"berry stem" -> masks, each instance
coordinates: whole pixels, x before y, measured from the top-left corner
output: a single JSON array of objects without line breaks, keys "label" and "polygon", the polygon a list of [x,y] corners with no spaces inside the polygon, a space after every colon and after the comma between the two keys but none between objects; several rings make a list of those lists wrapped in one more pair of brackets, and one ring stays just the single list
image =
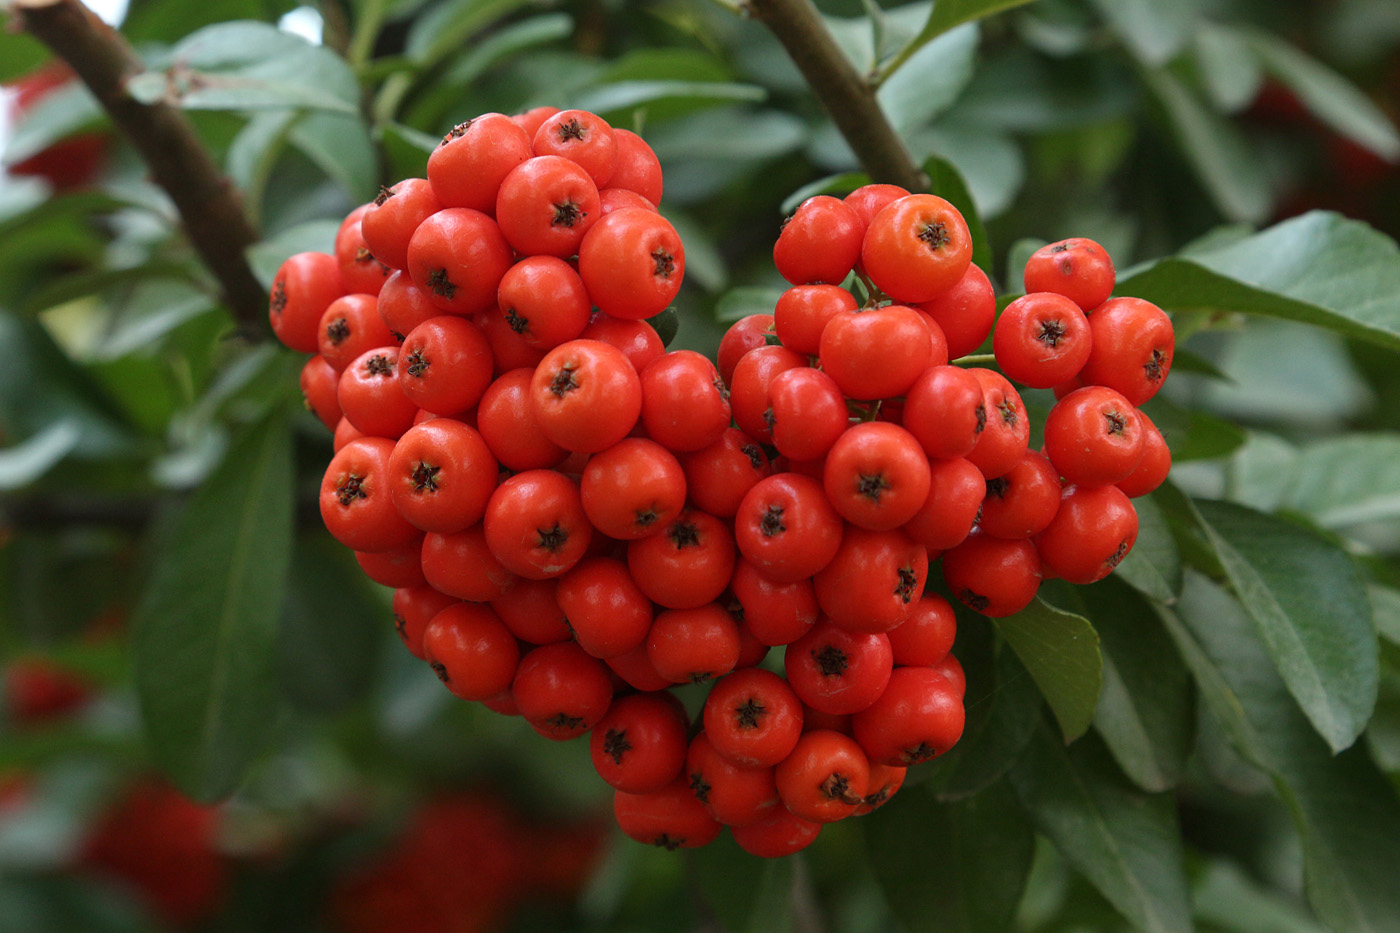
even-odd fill
[{"label": "berry stem", "polygon": [[911,157],[903,142],[893,128],[876,98],[876,87],[868,77],[862,76],[837,44],[811,0],[746,0],[746,8],[769,28],[784,47],[874,182],[894,183],[913,191],[927,191],[930,182]]}]

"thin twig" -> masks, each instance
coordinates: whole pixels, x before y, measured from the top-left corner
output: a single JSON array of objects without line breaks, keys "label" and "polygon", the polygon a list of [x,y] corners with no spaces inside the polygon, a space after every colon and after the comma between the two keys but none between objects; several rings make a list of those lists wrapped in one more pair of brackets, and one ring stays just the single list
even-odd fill
[{"label": "thin twig", "polygon": [[748,0],[747,8],[769,28],[784,47],[874,182],[898,184],[912,191],[926,191],[930,181],[917,166],[882,110],[871,82],[862,76],[837,44],[811,0]]},{"label": "thin twig", "polygon": [[79,76],[148,165],[155,182],[171,197],[182,219],[185,232],[205,265],[219,282],[227,304],[242,329],[251,336],[267,336],[267,295],[246,262],[244,250],[258,240],[256,231],[245,213],[237,189],[223,176],[183,111],[166,102],[144,104],[127,91],[128,80],[146,69],[123,38],[77,0],[12,0],[8,7],[21,26],[66,62]]}]

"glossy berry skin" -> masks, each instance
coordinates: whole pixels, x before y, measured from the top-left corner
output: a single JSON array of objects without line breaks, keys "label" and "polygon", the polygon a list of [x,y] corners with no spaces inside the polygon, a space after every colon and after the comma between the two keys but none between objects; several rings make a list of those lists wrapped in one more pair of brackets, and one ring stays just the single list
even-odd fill
[{"label": "glossy berry skin", "polygon": [[477,411],[477,428],[493,454],[506,469],[520,471],[554,466],[569,453],[547,437],[535,416],[528,397],[535,370],[522,368],[510,371],[498,377],[482,395]]},{"label": "glossy berry skin", "polygon": [[647,638],[647,655],[657,672],[672,683],[697,683],[723,676],[733,670],[740,654],[740,638],[736,624],[728,612],[716,603],[708,603],[695,608],[667,610],[656,615]]},{"label": "glossy berry skin", "polygon": [[929,491],[929,464],[915,436],[898,425],[881,422],[868,422],[850,427],[833,444],[825,460],[823,483],[827,498],[844,519],[861,528],[872,530],[891,530],[903,525],[923,506]]},{"label": "glossy berry skin", "polygon": [[858,306],[853,294],[838,285],[816,284],[795,286],[786,290],[778,300],[773,316],[773,327],[783,345],[799,353],[814,354],[819,352],[821,333],[829,321],[843,311],[854,312]]},{"label": "glossy berry skin", "polygon": [[391,550],[417,538],[419,530],[402,518],[394,507],[389,490],[390,480],[389,463],[395,443],[385,438],[367,437],[350,442],[332,458],[323,477],[319,499],[321,514],[328,530],[337,541],[353,550],[370,552]]},{"label": "glossy berry skin", "polygon": [[923,593],[929,562],[926,548],[898,530],[870,530],[847,525],[837,555],[814,576],[815,592],[822,611],[841,627],[860,633],[886,632],[900,624],[912,610],[913,604]]},{"label": "glossy berry skin", "polygon": [[1130,498],[1135,498],[1152,492],[1164,482],[1171,468],[1171,453],[1163,436],[1150,419],[1142,410],[1137,411],[1143,439],[1143,456],[1130,475],[1114,484]]},{"label": "glossy berry skin", "polygon": [[992,332],[996,315],[996,302],[994,290],[985,272],[974,264],[970,264],[958,282],[947,291],[929,301],[917,303],[915,307],[926,313],[939,325],[946,339],[950,359],[955,359],[975,352]]},{"label": "glossy berry skin", "polygon": [[454,695],[467,700],[485,700],[509,688],[514,680],[520,655],[515,638],[489,607],[462,602],[443,609],[429,623],[423,635],[423,650],[430,667]]},{"label": "glossy berry skin", "polygon": [[614,789],[632,793],[644,793],[658,790],[677,780],[686,764],[688,721],[683,709],[671,694],[639,694],[616,699],[590,734],[590,756],[597,772]]},{"label": "glossy berry skin", "polygon": [[965,457],[972,451],[985,427],[988,414],[981,384],[973,372],[956,366],[940,365],[925,369],[908,390],[903,411],[902,425],[917,439],[929,458],[942,459]]},{"label": "glossy berry skin", "polygon": [[860,256],[864,227],[851,207],[837,198],[820,195],[806,199],[784,224],[774,247],[773,258],[779,274],[793,285],[822,284],[839,285],[851,271]]},{"label": "glossy berry skin", "polygon": [[877,287],[897,302],[928,302],[951,288],[964,276],[971,261],[972,242],[966,223],[956,208],[944,199],[928,194],[914,194],[890,203],[872,219],[863,240],[861,252],[862,265]]},{"label": "glossy berry skin", "polygon": [[890,638],[885,633],[857,633],[846,630],[828,620],[821,620],[806,635],[789,645],[785,657],[785,673],[792,688],[804,704],[820,712],[835,715],[849,715],[867,707],[881,695],[889,678],[893,660]]},{"label": "glossy berry skin", "polygon": [[269,301],[269,320],[275,335],[286,346],[301,353],[317,353],[319,325],[326,308],[345,293],[336,257],[325,253],[302,252],[285,259],[274,278]]},{"label": "glossy berry skin", "polygon": [[629,437],[589,458],[581,476],[580,487],[584,509],[594,527],[608,537],[620,540],[634,540],[655,534],[678,516],[686,501],[685,475],[677,458],[657,442],[643,438]]},{"label": "glossy berry skin", "polygon": [[943,675],[929,667],[901,667],[894,670],[884,693],[867,709],[852,716],[852,726],[855,739],[871,763],[902,767],[928,760],[948,751],[961,736],[964,725],[964,711],[961,699]]},{"label": "glossy berry skin", "polygon": [[704,448],[681,456],[680,461],[686,476],[687,492],[692,503],[702,511],[723,518],[733,517],[747,492],[759,481],[772,473],[766,453],[758,444],[737,428],[727,428],[716,441]]},{"label": "glossy berry skin", "polygon": [[398,440],[389,459],[389,492],[399,513],[413,525],[425,531],[446,532],[460,531],[479,522],[484,515],[487,502],[497,484],[498,464],[478,432],[464,423],[444,418],[422,423],[411,428]]},{"label": "glossy berry skin", "polygon": [[822,368],[851,399],[871,400],[903,395],[927,367],[947,363],[945,348],[940,358],[934,358],[927,327],[919,313],[904,305],[891,305],[863,311],[843,312],[831,318],[822,332],[819,344],[819,357]]},{"label": "glossy berry skin", "polygon": [[664,188],[662,168],[654,151],[641,137],[632,131],[617,127],[612,127],[616,148],[616,159],[613,171],[607,182],[609,188],[630,191],[644,198],[652,205],[658,205],[662,199]]},{"label": "glossy berry skin", "polygon": [[733,827],[732,831],[735,842],[748,854],[762,858],[779,858],[797,853],[812,844],[820,833],[823,824],[805,820],[783,807],[774,809],[769,815],[754,823]]},{"label": "glossy berry skin", "polygon": [[695,797],[686,778],[683,776],[660,790],[642,794],[631,794],[621,791],[615,791],[613,805],[615,819],[623,833],[636,841],[670,850],[701,847],[714,840],[722,829],[722,825],[706,812],[703,804]]},{"label": "glossy berry skin", "polygon": [[696,799],[700,801],[709,814],[722,824],[733,827],[748,825],[763,819],[782,808],[776,786],[773,766],[749,767],[736,764],[718,751],[705,731],[701,731],[693,737],[687,752],[683,775]]},{"label": "glossy berry skin", "polygon": [[566,619],[576,641],[592,656],[607,659],[623,655],[644,644],[653,620],[653,606],[632,578],[624,563],[609,557],[587,557],[559,579],[555,598]]},{"label": "glossy berry skin", "polygon": [[732,388],[734,371],[739,361],[751,350],[766,345],[767,335],[775,326],[775,319],[773,315],[765,314],[752,314],[744,317],[730,325],[721,339],[716,355],[716,366],[724,382]]},{"label": "glossy berry skin", "polygon": [[497,295],[497,305],[507,324],[529,345],[544,351],[580,336],[589,322],[591,314],[591,301],[577,273],[568,262],[553,256],[529,256],[514,264],[502,278]]},{"label": "glossy berry skin", "polygon": [[339,297],[329,305],[322,316],[318,329],[318,354],[338,372],[343,371],[357,357],[369,350],[398,343],[380,317],[375,296],[355,294]]},{"label": "glossy berry skin", "polygon": [[899,665],[932,666],[943,660],[951,649],[957,632],[956,617],[949,602],[938,594],[927,593],[917,603],[907,620],[888,634],[894,663]]},{"label": "glossy berry skin", "polygon": [[1037,451],[1028,450],[1020,462],[1004,475],[992,480],[988,480],[978,522],[982,532],[1000,538],[1027,538],[1041,531],[1055,515],[1060,499],[1059,475],[1049,460]]},{"label": "glossy berry skin", "polygon": [[355,551],[356,562],[368,578],[385,587],[396,588],[422,585],[427,581],[421,569],[421,540],[413,540],[393,550],[374,552]]},{"label": "glossy berry skin", "polygon": [[617,159],[617,144],[613,128],[599,116],[584,110],[567,110],[552,115],[543,122],[532,139],[532,150],[536,156],[556,156],[568,159],[583,168],[599,188],[608,184],[615,170]]},{"label": "glossy berry skin", "polygon": [[642,392],[641,422],[650,438],[670,451],[685,453],[699,450],[717,441],[730,426],[730,408],[727,391],[714,365],[704,355],[688,350],[671,351],[649,364],[640,373]]},{"label": "glossy berry skin", "polygon": [[426,580],[434,589],[457,598],[477,602],[488,602],[500,598],[515,585],[519,577],[504,567],[489,548],[482,525],[478,524],[461,532],[447,533],[429,533],[424,537],[421,564]]},{"label": "glossy berry skin", "polygon": [[641,409],[641,381],[622,351],[596,340],[580,339],[563,344],[549,352],[536,368],[528,391],[534,416],[546,438],[564,449],[584,453],[595,453],[609,448],[624,438],[637,422]]},{"label": "glossy berry skin", "polygon": [[930,492],[923,506],[903,527],[904,532],[931,551],[941,551],[955,546],[966,538],[971,531],[985,493],[986,481],[975,465],[963,458],[930,461]]},{"label": "glossy berry skin", "polygon": [[1034,292],[1012,301],[997,320],[993,334],[993,351],[1003,372],[1012,380],[1034,388],[1050,388],[1075,377],[1087,361],[1091,351],[1091,328],[1081,309],[1066,297],[1050,292]]},{"label": "glossy berry skin", "polygon": [[827,730],[814,730],[803,734],[792,753],[776,767],[775,777],[780,795],[786,807],[797,816],[818,823],[836,822],[852,814],[867,792],[869,777],[869,760],[855,740],[843,734]]},{"label": "glossy berry skin", "polygon": [[338,387],[339,373],[319,356],[313,356],[308,359],[301,372],[299,382],[305,406],[332,432],[342,417],[338,397]]},{"label": "glossy berry skin", "polygon": [[503,180],[513,169],[531,156],[530,137],[509,119],[498,113],[487,113],[455,126],[430,155],[427,162],[427,176],[436,197],[445,207],[470,209],[489,214],[495,211],[498,190]]},{"label": "glossy berry skin", "polygon": [[750,667],[727,675],[714,684],[705,702],[703,716],[705,731],[717,751],[734,764],[754,768],[770,767],[787,757],[802,732],[802,704],[786,680],[769,671]]},{"label": "glossy berry skin", "polygon": [[1047,572],[1073,583],[1088,584],[1106,577],[1132,549],[1138,533],[1138,518],[1132,503],[1122,491],[1113,486],[1084,487],[1066,486],[1055,518],[1035,539],[1035,546]]},{"label": "glossy berry skin", "polygon": [[845,196],[844,202],[854,210],[863,227],[867,228],[875,216],[887,205],[911,194],[908,190],[898,185],[877,183],[864,185]]},{"label": "glossy berry skin", "polygon": [[400,588],[395,591],[392,602],[393,620],[396,631],[410,653],[419,658],[424,659],[422,644],[423,634],[432,618],[443,609],[457,602],[456,598],[440,592],[427,585]]},{"label": "glossy berry skin", "polygon": [[1047,245],[1035,251],[1027,261],[1024,272],[1025,292],[1051,292],[1065,296],[1085,312],[1093,310],[1109,298],[1115,283],[1115,271],[1113,263],[1106,250],[1096,242],[1087,238],[1071,238]]},{"label": "glossy berry skin", "polygon": [[563,259],[576,255],[586,234],[602,215],[597,188],[585,170],[573,162],[558,156],[535,157],[517,166],[503,181],[497,195],[495,215],[502,234],[516,252],[528,256],[546,255]]},{"label": "glossy berry skin", "polygon": [[650,324],[643,320],[633,320],[610,316],[600,312],[595,312],[589,324],[580,335],[581,339],[597,340],[614,347],[622,352],[634,370],[639,374],[650,364],[663,356],[666,351],[658,333]]},{"label": "glossy berry skin", "polygon": [[1042,564],[1035,546],[1030,541],[1001,539],[983,534],[975,534],[942,555],[942,563],[945,582],[954,596],[974,611],[995,618],[1011,615],[1025,608],[1034,599],[1042,578]]},{"label": "glossy berry skin", "polygon": [[772,411],[771,384],[778,375],[787,371],[807,367],[807,359],[800,354],[781,346],[762,345],[750,350],[736,363],[729,381],[731,414],[736,425],[752,438],[768,444],[772,439]]},{"label": "glossy berry skin", "polygon": [[541,735],[558,741],[573,738],[590,730],[607,712],[612,700],[612,682],[602,662],[586,654],[581,647],[569,641],[534,648],[522,657],[511,690],[520,714]]},{"label": "glossy berry skin", "polygon": [[516,579],[505,591],[489,601],[493,610],[516,638],[531,645],[540,645],[566,641],[573,637],[568,621],[557,601],[557,581],[553,579],[540,581],[524,579]]},{"label": "glossy berry skin", "polygon": [[745,559],[737,562],[729,587],[732,596],[737,599],[742,609],[745,625],[752,635],[763,644],[771,646],[786,645],[804,636],[817,621],[819,609],[812,583],[806,579],[788,583],[777,583],[766,578]]},{"label": "glossy berry skin", "polygon": [[496,558],[510,571],[529,579],[546,579],[564,574],[581,559],[587,548],[593,532],[582,505],[578,486],[566,476],[552,470],[532,470],[516,474],[499,485],[488,500],[483,523],[486,540]]},{"label": "glossy berry skin", "polygon": [[419,324],[443,312],[430,301],[426,293],[413,284],[412,279],[405,270],[397,269],[387,278],[377,297],[377,308],[382,321],[398,343]]},{"label": "glossy berry skin", "polygon": [[1143,453],[1143,435],[1137,410],[1120,394],[1104,386],[1093,385],[1076,390],[1058,401],[1046,418],[1044,449],[1054,467],[1067,482],[1086,486],[1114,484],[1127,478],[1141,461]]},{"label": "glossy berry skin", "polygon": [[586,234],[579,249],[579,273],[595,305],[604,313],[623,319],[638,320],[652,317],[669,307],[679,291],[685,273],[685,253],[681,239],[670,222],[657,213],[637,208],[614,211],[601,218]]},{"label": "glossy berry skin", "polygon": [[419,407],[404,394],[396,374],[400,354],[398,347],[383,347],[367,351],[353,361],[342,374],[337,386],[337,397],[344,416],[357,430],[366,435],[387,438],[398,438],[412,426]]},{"label": "glossy berry skin", "polygon": [[761,480],[745,495],[735,516],[735,539],[739,550],[760,574],[775,582],[788,583],[812,577],[834,558],[841,544],[843,525],[839,515],[828,501],[820,483],[812,478],[793,473],[778,473]]},{"label": "glossy berry skin", "polygon": [[1154,304],[1137,298],[1114,298],[1094,309],[1089,316],[1093,345],[1089,358],[1078,377],[1084,385],[1104,385],[1120,393],[1133,405],[1140,405],[1155,395],[1169,374],[1174,355],[1175,337],[1170,318]]},{"label": "glossy berry skin", "polygon": [[405,337],[398,356],[397,375],[402,392],[421,409],[436,414],[449,415],[467,411],[475,407],[492,380],[493,358],[488,340],[475,323],[463,317],[444,315],[425,321],[417,326]]},{"label": "glossy berry skin", "polygon": [[845,398],[839,386],[826,373],[812,367],[799,367],[779,373],[769,384],[770,410],[772,414],[771,438],[781,454],[795,461],[817,460],[825,456],[847,431],[849,424],[849,414]]},{"label": "glossy berry skin", "polygon": [[445,312],[462,315],[476,314],[493,306],[500,281],[513,263],[511,248],[495,222],[484,213],[467,208],[449,208],[432,215],[420,224],[409,241],[407,270],[414,284],[428,296],[430,301]]},{"label": "glossy berry skin", "polygon": [[989,479],[1003,475],[1020,461],[1028,446],[1030,431],[1030,420],[1020,395],[1007,379],[999,373],[987,369],[976,368],[967,370],[978,378],[983,390],[983,405],[986,417],[985,425],[973,449],[965,456]]},{"label": "glossy berry skin", "polygon": [[672,609],[689,609],[705,605],[722,594],[732,574],[736,557],[734,538],[727,525],[715,517],[694,509],[686,509],[656,534],[629,542],[627,549],[627,565],[637,584],[651,600]]},{"label": "glossy berry skin", "polygon": [[410,177],[389,188],[382,189],[361,221],[361,232],[370,251],[379,260],[396,269],[404,269],[407,264],[407,248],[410,237],[421,222],[445,206],[438,199],[429,180]]},{"label": "glossy berry skin", "polygon": [[351,211],[341,224],[335,237],[333,250],[339,269],[345,292],[377,295],[392,269],[374,256],[363,238],[362,229],[362,219],[373,204],[364,204]]}]

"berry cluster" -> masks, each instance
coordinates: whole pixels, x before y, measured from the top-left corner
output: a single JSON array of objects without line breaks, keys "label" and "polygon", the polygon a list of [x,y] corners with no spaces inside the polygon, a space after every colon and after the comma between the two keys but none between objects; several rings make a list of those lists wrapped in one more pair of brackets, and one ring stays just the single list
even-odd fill
[{"label": "berry cluster", "polygon": [[[907,767],[946,752],[963,732],[963,672],[950,651],[957,626],[948,600],[924,590],[931,561],[941,554],[952,593],[981,612],[1004,615],[1028,604],[1045,572],[1077,581],[1106,574],[1132,543],[1126,497],[1159,483],[1167,460],[1143,455],[1151,425],[1132,406],[1154,392],[1170,366],[1171,335],[1143,337],[1141,302],[1107,300],[1114,274],[1101,249],[1082,241],[1050,247],[1027,267],[1037,292],[1008,309],[994,339],[1003,368],[1024,384],[1071,387],[1046,426],[1046,456],[1026,450],[1029,425],[1015,388],[999,372],[947,365],[986,340],[996,313],[990,282],[971,262],[967,225],[947,201],[882,184],[805,202],[783,230],[773,255],[792,286],[771,314],[743,319],[724,336],[717,365],[694,351],[667,351],[647,319],[668,307],[682,280],[685,254],[673,228],[654,209],[663,185],[658,160],[641,139],[586,112],[542,110],[510,117],[492,113],[456,127],[429,159],[426,178],[403,181],[345,219],[332,254],[292,256],[272,285],[271,322],[287,345],[316,354],[302,372],[307,402],[336,434],[319,501],[326,525],[374,580],[393,588],[398,633],[457,696],[521,718],[556,741],[588,734],[593,765],[614,791],[614,816],[628,836],[667,847],[706,845],[727,825],[743,849],[767,857],[808,846],[824,824],[877,808],[902,785]],[[670,688],[714,682],[693,717]],[[1147,345],[1152,369],[1132,383],[1139,347]],[[784,647],[781,665],[760,666],[772,647]],[[855,273],[865,301],[839,286]]]}]

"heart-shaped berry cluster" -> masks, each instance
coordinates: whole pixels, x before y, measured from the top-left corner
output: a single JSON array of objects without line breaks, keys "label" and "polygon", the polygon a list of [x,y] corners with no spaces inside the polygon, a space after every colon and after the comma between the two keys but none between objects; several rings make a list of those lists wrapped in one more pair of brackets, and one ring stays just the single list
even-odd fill
[{"label": "heart-shaped berry cluster", "polygon": [[[319,502],[326,526],[376,582],[395,588],[395,620],[404,643],[458,696],[525,719],[540,735],[561,740],[589,734],[595,769],[614,790],[617,823],[632,838],[669,847],[705,845],[728,825],[740,846],[760,856],[783,856],[809,845],[824,824],[879,807],[903,784],[906,767],[947,752],[963,732],[963,672],[950,651],[957,626],[948,600],[924,587],[935,560],[952,595],[983,615],[1004,616],[1027,606],[1046,576],[1085,584],[1109,574],[1135,542],[1138,518],[1129,499],[1157,487],[1171,463],[1160,433],[1135,407],[1156,393],[1172,364],[1171,321],[1147,301],[1112,297],[1114,265],[1092,240],[1066,240],[1036,251],[1024,270],[1028,293],[997,314],[991,282],[973,262],[965,219],[947,200],[883,184],[805,201],[785,225],[773,251],[778,270],[791,284],[772,312],[738,320],[722,338],[716,363],[690,350],[667,351],[648,319],[668,309],[684,277],[684,247],[658,209],[662,168],[647,143],[587,112],[544,108],[511,117],[491,113],[457,126],[427,160],[426,179],[405,179],[344,219],[332,254],[304,253],[287,259],[272,285],[270,319],[281,341],[312,356],[301,374],[307,403],[336,435]],[[1030,421],[1014,384],[1056,390],[1041,452],[1029,449]],[[691,713],[670,688],[712,682]],[[990,334],[998,370],[966,364]]]}]

